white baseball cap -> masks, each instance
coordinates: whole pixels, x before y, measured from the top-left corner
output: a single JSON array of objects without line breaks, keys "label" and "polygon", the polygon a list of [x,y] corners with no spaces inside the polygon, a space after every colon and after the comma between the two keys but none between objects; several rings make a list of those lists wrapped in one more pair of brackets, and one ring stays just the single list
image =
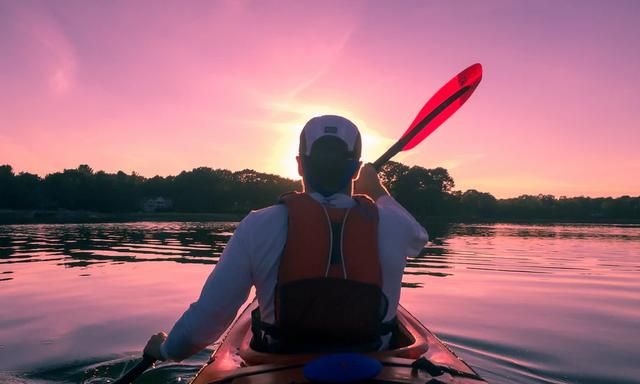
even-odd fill
[{"label": "white baseball cap", "polygon": [[305,124],[300,136],[299,154],[309,156],[311,152],[314,143],[319,139],[323,137],[330,136],[336,137],[346,143],[348,152],[357,160],[360,158],[361,150],[361,137],[357,126],[349,120],[343,117],[335,115],[325,115],[314,117]]}]

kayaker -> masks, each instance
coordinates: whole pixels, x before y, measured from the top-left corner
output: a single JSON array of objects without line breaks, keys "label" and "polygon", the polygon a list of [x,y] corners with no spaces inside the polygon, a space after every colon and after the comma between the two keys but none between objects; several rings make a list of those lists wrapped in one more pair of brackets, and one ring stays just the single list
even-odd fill
[{"label": "kayaker", "polygon": [[260,310],[254,314],[254,347],[276,352],[310,349],[315,342],[330,347],[338,342],[344,347],[360,343],[366,348],[383,348],[388,342],[399,302],[403,272],[407,257],[417,255],[428,240],[427,232],[384,188],[371,164],[360,166],[361,138],[357,126],[341,116],[326,115],[313,118],[304,126],[300,136],[298,167],[305,193],[284,194],[278,204],[252,212],[241,221],[225,248],[220,260],[206,281],[199,298],[187,309],[168,335],[161,333],[152,336],[145,348],[145,353],[160,360],[180,361],[198,352],[218,339],[234,318],[254,286]]}]

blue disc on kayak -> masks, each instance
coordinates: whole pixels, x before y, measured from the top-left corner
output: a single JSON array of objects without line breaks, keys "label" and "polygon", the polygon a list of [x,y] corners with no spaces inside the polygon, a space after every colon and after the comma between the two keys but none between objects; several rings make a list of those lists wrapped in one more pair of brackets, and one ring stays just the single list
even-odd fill
[{"label": "blue disc on kayak", "polygon": [[343,383],[355,381],[359,381],[373,378],[381,371],[382,365],[379,361],[364,355],[353,353],[341,353],[328,355],[315,359],[305,364],[303,371],[305,378],[311,381],[331,383]]}]

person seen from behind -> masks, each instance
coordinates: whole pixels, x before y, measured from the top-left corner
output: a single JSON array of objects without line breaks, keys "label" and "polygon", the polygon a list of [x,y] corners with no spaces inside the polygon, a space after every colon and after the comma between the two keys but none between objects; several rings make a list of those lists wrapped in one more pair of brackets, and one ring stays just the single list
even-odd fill
[{"label": "person seen from behind", "polygon": [[427,232],[388,192],[381,183],[373,166],[360,163],[361,137],[357,127],[345,117],[325,115],[308,120],[301,133],[297,162],[304,189],[303,193],[293,192],[281,196],[279,203],[250,213],[239,224],[215,268],[206,281],[199,298],[189,307],[175,324],[169,334],[159,333],[151,337],[143,352],[159,360],[180,361],[200,351],[217,340],[233,320],[242,304],[247,301],[251,288],[255,287],[258,308],[252,315],[252,348],[266,352],[371,351],[388,347],[400,298],[401,284],[407,257],[417,256],[428,240]]}]

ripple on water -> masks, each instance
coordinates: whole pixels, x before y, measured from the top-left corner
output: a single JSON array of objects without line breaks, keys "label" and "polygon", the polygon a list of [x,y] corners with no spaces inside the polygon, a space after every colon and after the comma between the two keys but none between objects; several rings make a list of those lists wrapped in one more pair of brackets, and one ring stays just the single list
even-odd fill
[{"label": "ripple on water", "polygon": [[[546,225],[455,225],[435,237],[416,257],[408,258],[403,283],[402,301],[422,321],[447,342],[478,371],[493,383],[630,383],[640,376],[640,365],[634,362],[640,337],[640,226]],[[11,268],[0,272],[0,307],[4,309],[0,322],[0,370],[7,372],[15,365],[38,366],[23,374],[0,378],[4,382],[70,382],[101,383],[116,377],[135,362],[136,352],[152,331],[169,329],[179,314],[193,301],[236,226],[232,223],[123,223],[119,224],[0,226],[0,268]],[[164,364],[144,375],[142,383],[190,378],[208,358],[207,351],[184,364]],[[98,348],[83,345],[89,338]]]}]

